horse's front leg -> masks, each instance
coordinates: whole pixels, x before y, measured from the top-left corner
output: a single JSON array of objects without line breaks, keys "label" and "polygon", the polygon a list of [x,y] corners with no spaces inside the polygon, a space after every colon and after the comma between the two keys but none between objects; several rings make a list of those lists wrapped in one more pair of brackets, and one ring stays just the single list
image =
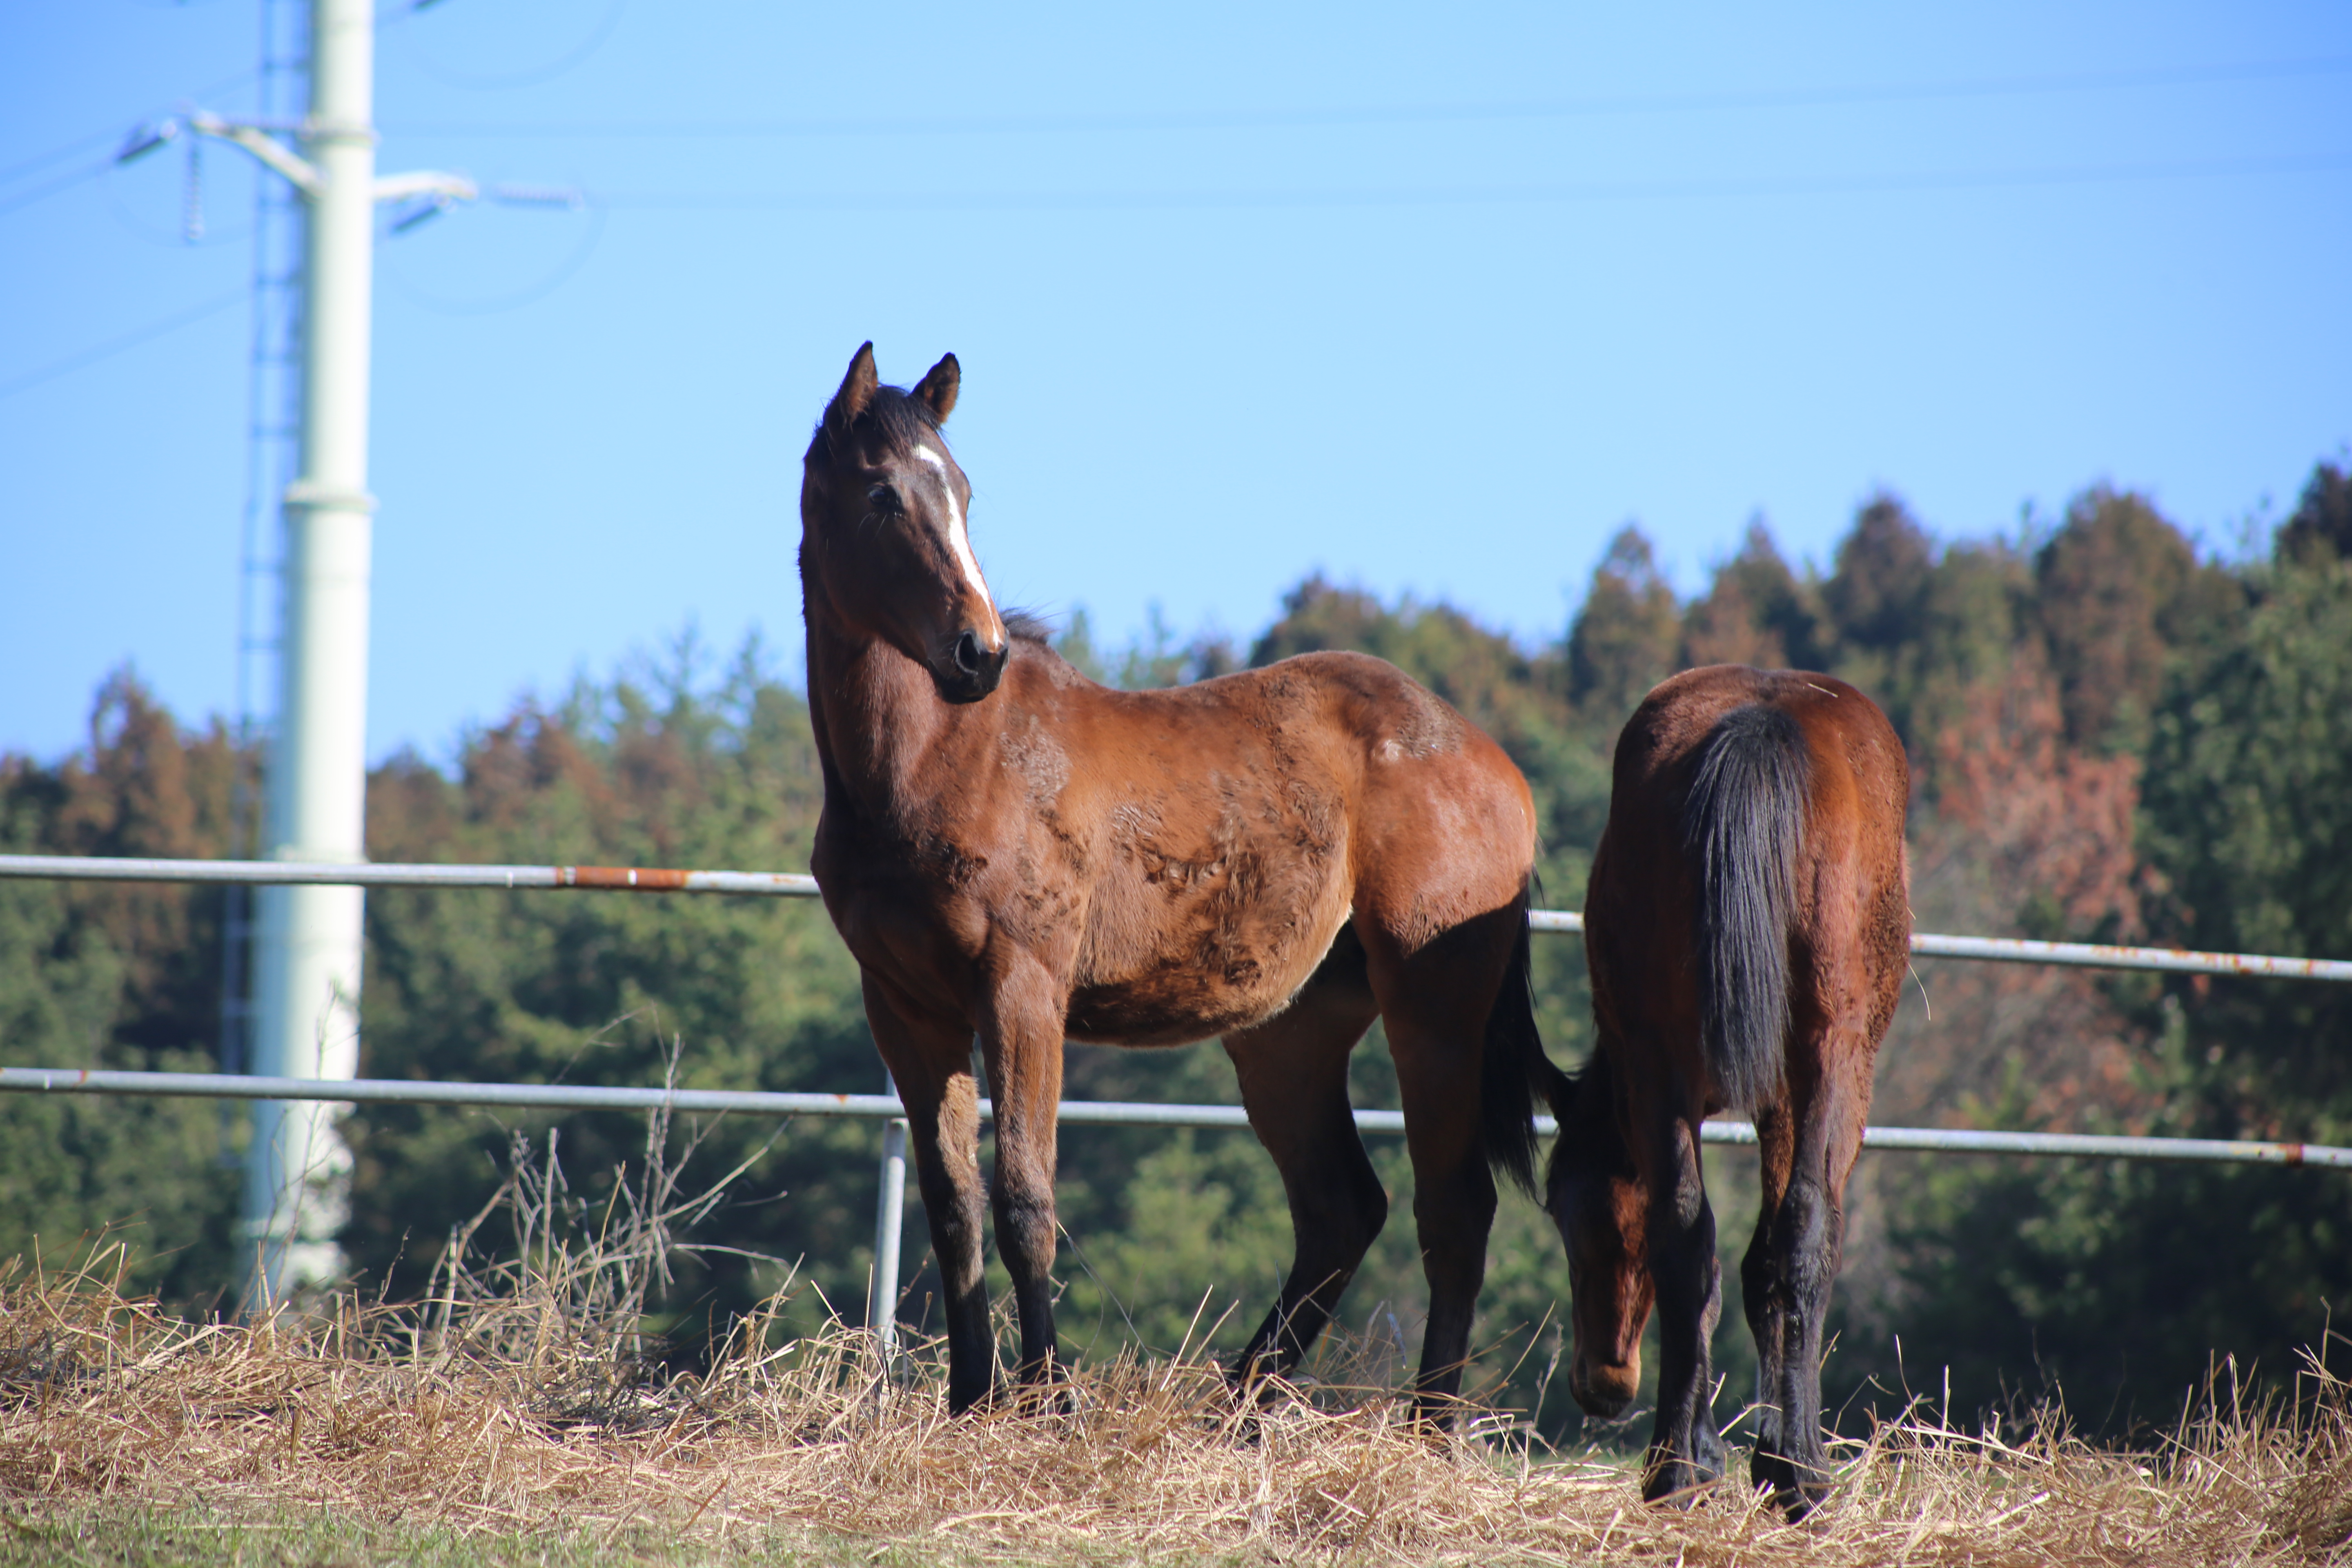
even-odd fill
[{"label": "horse's front leg", "polygon": [[1697,1116],[1677,1116],[1648,1134],[1654,1145],[1647,1163],[1650,1191],[1648,1251],[1660,1319],[1660,1372],[1654,1434],[1645,1466],[1643,1495],[1649,1500],[1666,1500],[1722,1475],[1723,1450],[1711,1409],[1710,1342],[1720,1310],[1720,1268],[1716,1253],[1716,1226],[1705,1189],[1699,1151]]},{"label": "horse's front leg", "polygon": [[970,1027],[962,1018],[926,1012],[867,971],[863,986],[870,1028],[906,1108],[925,1212],[941,1277],[950,1362],[949,1405],[958,1415],[990,1398],[996,1382],[995,1348],[983,1276],[982,1185],[978,1164],[978,1094],[971,1070]]},{"label": "horse's front leg", "polygon": [[1022,1342],[1018,1376],[1024,1384],[1057,1382],[1061,1370],[1053,1317],[1053,1268],[1057,1239],[1054,1184],[1057,1155],[1057,1118],[1062,1079],[1066,996],[1044,965],[1026,954],[1016,954],[1001,967],[983,999],[979,1035],[992,1094],[996,1154],[992,1199],[999,1251],[1012,1278]]}]

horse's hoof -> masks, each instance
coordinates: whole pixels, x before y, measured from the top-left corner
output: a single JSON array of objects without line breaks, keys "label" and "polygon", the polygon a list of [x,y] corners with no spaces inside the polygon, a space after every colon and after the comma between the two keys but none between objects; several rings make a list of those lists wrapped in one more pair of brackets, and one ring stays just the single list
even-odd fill
[{"label": "horse's hoof", "polygon": [[1692,1466],[1701,1484],[1719,1480],[1726,1472],[1726,1454],[1719,1435],[1702,1426],[1694,1431]]},{"label": "horse's hoof", "polygon": [[949,1415],[956,1419],[988,1414],[1001,1407],[1003,1401],[998,1390],[992,1388],[974,1394],[961,1396],[951,1394],[949,1402]]},{"label": "horse's hoof", "polygon": [[1761,1448],[1755,1453],[1751,1466],[1751,1479],[1759,1489],[1767,1489],[1790,1522],[1801,1521],[1825,1500],[1832,1482],[1824,1468],[1809,1465]]},{"label": "horse's hoof", "polygon": [[1246,1354],[1226,1371],[1225,1382],[1237,1405],[1265,1408],[1288,1391],[1289,1384],[1276,1358],[1270,1354]]},{"label": "horse's hoof", "polygon": [[1825,1500],[1831,1489],[1831,1479],[1820,1470],[1801,1470],[1794,1484],[1782,1486],[1775,1495],[1786,1516],[1792,1523],[1803,1520]]},{"label": "horse's hoof", "polygon": [[1294,1378],[1271,1367],[1257,1367],[1245,1372],[1237,1369],[1228,1376],[1227,1383],[1236,1407],[1244,1411],[1258,1412],[1268,1411],[1286,1401],[1297,1399],[1305,1387],[1311,1386],[1311,1380]]},{"label": "horse's hoof", "polygon": [[1073,1391],[1067,1384],[1056,1378],[1052,1384],[1024,1386],[1015,1403],[1018,1413],[1025,1416],[1067,1417],[1076,1415],[1076,1403]]},{"label": "horse's hoof", "polygon": [[1451,1399],[1432,1401],[1415,1400],[1410,1420],[1412,1430],[1417,1435],[1431,1438],[1444,1438],[1451,1436],[1456,1428],[1458,1415],[1458,1402]]},{"label": "horse's hoof", "polygon": [[1702,1489],[1718,1476],[1709,1475],[1689,1459],[1677,1456],[1653,1463],[1644,1473],[1643,1497],[1645,1503],[1687,1509],[1696,1501]]}]

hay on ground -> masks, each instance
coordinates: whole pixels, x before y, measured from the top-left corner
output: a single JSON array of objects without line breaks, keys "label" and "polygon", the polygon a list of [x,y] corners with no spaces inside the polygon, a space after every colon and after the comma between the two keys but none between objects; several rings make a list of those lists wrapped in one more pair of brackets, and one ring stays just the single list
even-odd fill
[{"label": "hay on ground", "polygon": [[1225,1559],[1451,1563],[1624,1560],[1732,1564],[2273,1563],[2352,1561],[2352,1390],[2314,1363],[2294,1399],[2251,1407],[2219,1397],[2145,1453],[2108,1451],[2073,1437],[2053,1416],[2012,1432],[1966,1429],[1919,1408],[1840,1448],[1836,1490],[1812,1518],[1794,1527],[1741,1481],[1727,1479],[1682,1510],[1643,1507],[1634,1468],[1611,1455],[1554,1455],[1506,1414],[1472,1409],[1456,1435],[1417,1432],[1389,1392],[1320,1389],[1244,1413],[1205,1358],[1122,1359],[1076,1373],[1067,1412],[947,1415],[939,1345],[883,1358],[870,1336],[845,1327],[786,1341],[773,1311],[745,1320],[703,1377],[669,1373],[635,1333],[648,1289],[677,1247],[670,1223],[710,1201],[678,1202],[660,1166],[590,1226],[562,1205],[556,1166],[520,1147],[504,1205],[519,1238],[504,1264],[467,1268],[468,1228],[423,1303],[386,1306],[343,1295],[248,1326],[183,1321],[118,1291],[104,1253],[62,1277],[21,1262],[0,1265],[0,1523],[105,1507],[278,1511],[293,1506],[456,1531],[666,1531],[714,1546],[796,1531],[1034,1558],[1117,1562],[1178,1552]]}]

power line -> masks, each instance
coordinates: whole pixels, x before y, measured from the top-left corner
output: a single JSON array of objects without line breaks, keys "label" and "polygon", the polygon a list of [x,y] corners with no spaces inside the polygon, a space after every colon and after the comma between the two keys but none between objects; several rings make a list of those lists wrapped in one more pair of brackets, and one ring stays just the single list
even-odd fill
[{"label": "power line", "polygon": [[103,175],[115,161],[109,156],[41,185],[0,202],[0,216],[5,216],[84,182]]},{"label": "power line", "polygon": [[[414,61],[429,75],[453,85],[476,89],[501,89],[540,84],[556,79],[597,52],[614,32],[625,10],[626,0],[613,0],[584,38],[547,62],[515,71],[482,73],[458,70],[435,60],[419,47],[414,50]],[[396,16],[412,16],[438,0],[424,0],[424,4],[413,4]],[[390,24],[379,21],[380,30]]]},{"label": "power line", "polygon": [[0,186],[68,158],[101,147],[113,145],[120,142],[120,129],[114,132],[97,133],[36,157],[0,170]]},{"label": "power line", "polygon": [[128,350],[216,314],[248,298],[248,289],[241,283],[236,289],[179,313],[78,353],[0,384],[1,400]]},{"label": "power line", "polygon": [[[120,143],[121,132],[119,123],[114,129],[92,133],[0,171],[0,186],[48,165],[96,147]],[[215,99],[260,77],[262,73],[259,67],[247,67],[184,96],[191,102]],[[374,26],[379,33],[406,19],[416,7],[412,5],[378,17]],[[160,111],[138,118],[152,121]]]},{"label": "power line", "polygon": [[[119,121],[112,130],[92,133],[0,171],[0,184],[5,184],[44,167],[99,146],[119,144],[123,134]],[[249,67],[187,95],[194,100],[211,99],[244,84],[259,74]]]},{"label": "power line", "polygon": [[400,134],[537,137],[760,137],[969,134],[1097,131],[1228,130],[1579,117],[1838,106],[2258,81],[2352,73],[2352,55],[2307,59],[1893,84],[1415,106],[1344,106],[1326,109],[1006,116],[955,116],[898,119],[816,119],[779,121],[505,123],[426,121],[389,127]]},{"label": "power line", "polygon": [[[1906,174],[1571,184],[1391,190],[1299,190],[1253,192],[936,193],[887,195],[772,193],[622,193],[593,197],[590,208],[688,211],[1085,210],[1511,205],[1789,195],[1895,194],[1923,191],[2321,173],[2352,169],[2352,153],[2031,171],[1965,171]],[[247,295],[243,288],[1,384],[0,399],[14,395],[217,313]]]},{"label": "power line", "polygon": [[900,195],[809,193],[614,193],[595,195],[595,205],[621,209],[689,211],[873,211],[914,209],[963,211],[1243,208],[1511,205],[1784,195],[1878,194],[2323,173],[2352,169],[2352,152],[2336,153],[2029,170],[1958,171],[1850,175],[1727,177],[1624,182],[1573,182],[1511,185],[1379,189],[1327,188],[1141,192],[912,193]]}]

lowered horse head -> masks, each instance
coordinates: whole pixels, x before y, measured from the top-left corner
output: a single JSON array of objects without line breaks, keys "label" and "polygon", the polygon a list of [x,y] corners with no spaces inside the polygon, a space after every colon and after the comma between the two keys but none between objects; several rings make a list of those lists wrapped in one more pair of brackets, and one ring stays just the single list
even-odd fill
[{"label": "lowered horse head", "polygon": [[926,669],[943,700],[957,704],[979,701],[996,690],[1009,654],[1009,637],[973,554],[965,521],[971,488],[939,431],[959,397],[960,368],[954,354],[945,355],[911,392],[878,384],[871,342],[860,347],[814,435],[804,458],[801,565],[808,619],[856,642],[881,641]]},{"label": "lowered horse head", "polygon": [[1642,1373],[1641,1343],[1655,1297],[1645,1247],[1648,1196],[1617,1122],[1613,1075],[1607,1058],[1597,1058],[1552,1094],[1560,1131],[1547,1173],[1545,1202],[1565,1245],[1570,1272],[1572,1344],[1569,1387],[1580,1406],[1598,1419],[1612,1420],[1623,1415],[1638,1394]]}]

